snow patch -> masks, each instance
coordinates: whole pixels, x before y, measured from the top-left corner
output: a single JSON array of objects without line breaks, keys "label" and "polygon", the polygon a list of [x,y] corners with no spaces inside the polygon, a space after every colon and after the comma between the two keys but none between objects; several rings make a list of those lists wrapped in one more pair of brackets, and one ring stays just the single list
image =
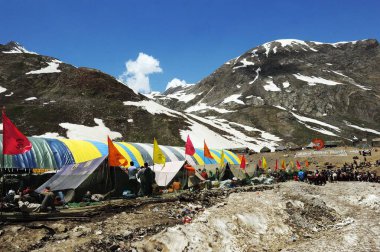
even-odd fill
[{"label": "snow patch", "polygon": [[294,117],[296,117],[296,119],[302,122],[308,122],[320,125],[326,127],[330,128],[338,132],[342,131],[337,127],[326,123],[315,119],[310,118],[303,116],[298,115],[292,112],[291,112]]},{"label": "snow patch", "polygon": [[263,87],[266,91],[270,91],[275,92],[281,91],[281,89],[275,84],[274,84],[273,80],[269,80],[265,82],[268,84],[263,86]]},{"label": "snow patch", "polygon": [[52,62],[48,62],[48,66],[38,70],[31,71],[26,73],[26,75],[33,74],[37,74],[54,73],[58,73],[62,71],[58,69],[60,63],[62,63],[61,61],[57,60],[52,60]]},{"label": "snow patch", "polygon": [[354,125],[346,121],[345,120],[346,125],[353,128],[363,131],[368,132],[375,134],[380,135],[380,132],[376,130],[367,128],[359,127],[361,126]]},{"label": "snow patch", "polygon": [[279,105],[277,105],[273,106],[282,110],[285,110],[286,112],[286,108],[283,107]]},{"label": "snow patch", "polygon": [[235,112],[235,111],[223,109],[210,106],[204,103],[199,103],[186,109],[185,112],[189,113],[198,111],[201,112],[205,112],[207,110],[211,110],[215,111],[219,113],[228,113]]},{"label": "snow patch", "polygon": [[182,115],[182,114],[178,112],[167,108],[151,100],[145,100],[136,102],[132,101],[129,101],[123,102],[124,105],[129,106],[133,106],[140,107],[150,113],[154,115],[155,114],[165,114],[169,116],[172,116],[177,117],[178,115]]},{"label": "snow patch", "polygon": [[242,94],[235,94],[233,95],[232,95],[224,99],[225,100],[221,103],[223,104],[231,102],[233,102],[244,105],[245,103],[237,98],[241,97]]},{"label": "snow patch", "polygon": [[186,88],[194,85],[195,84],[190,84],[185,81],[186,80],[181,80],[177,78],[175,78],[171,80],[167,85],[165,90],[167,90],[171,88],[181,87]]},{"label": "snow patch", "polygon": [[3,87],[0,86],[0,93],[2,93],[6,91],[7,89]]},{"label": "snow patch", "polygon": [[250,65],[256,65],[252,62],[248,61],[247,60],[245,57],[244,59],[239,62],[243,64],[242,65],[234,67],[233,66],[233,70],[240,68],[246,67]]},{"label": "snow patch", "polygon": [[26,98],[25,101],[30,101],[35,100],[38,98],[36,97],[28,97],[30,98]]},{"label": "snow patch", "polygon": [[133,123],[135,121],[132,119],[128,119],[127,122],[129,123]]},{"label": "snow patch", "polygon": [[63,137],[58,134],[60,133],[49,132],[47,132],[41,135],[34,135],[33,137],[48,138],[61,138]]},{"label": "snow patch", "polygon": [[249,84],[253,84],[259,77],[259,73],[261,70],[260,66],[257,70],[256,68],[256,75],[253,81],[249,82]]},{"label": "snow patch", "polygon": [[333,85],[338,85],[343,83],[341,83],[330,80],[325,79],[320,77],[310,76],[312,77],[302,75],[299,73],[295,74],[293,74],[294,77],[298,79],[306,82],[311,86],[318,84]]},{"label": "snow patch", "polygon": [[290,85],[291,84],[287,81],[286,81],[282,83],[283,87],[284,88],[288,88]]},{"label": "snow patch", "polygon": [[94,118],[94,122],[98,125],[93,127],[89,126],[81,125],[69,123],[60,123],[59,126],[67,130],[66,134],[69,139],[76,139],[91,140],[103,142],[106,142],[108,135],[111,139],[120,138],[123,136],[118,132],[111,131],[108,127],[106,127],[102,120],[97,118]]},{"label": "snow patch", "polygon": [[4,95],[7,97],[13,96],[11,95],[15,94],[12,92],[9,94]]}]

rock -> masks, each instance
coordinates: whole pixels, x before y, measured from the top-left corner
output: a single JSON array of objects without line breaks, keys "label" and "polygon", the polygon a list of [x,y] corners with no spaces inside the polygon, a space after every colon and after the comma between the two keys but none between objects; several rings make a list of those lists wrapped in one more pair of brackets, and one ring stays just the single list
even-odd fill
[{"label": "rock", "polygon": [[[70,235],[66,233],[63,233],[59,234],[55,234],[53,237],[54,239],[59,240],[63,240],[68,238],[69,236]],[[74,236],[77,237],[79,236]]]},{"label": "rock", "polygon": [[96,231],[95,232],[96,235],[101,235],[102,233],[102,231],[100,230],[98,230]]},{"label": "rock", "polygon": [[122,236],[125,238],[129,237],[132,233],[132,231],[128,230],[126,230],[122,232]]},{"label": "rock", "polygon": [[74,228],[73,228],[72,232],[72,236],[74,237],[78,237],[89,234],[92,231],[91,228],[83,226],[78,226]]},{"label": "rock", "polygon": [[51,225],[51,227],[55,232],[60,233],[66,232],[68,229],[64,224],[58,223],[53,223],[55,224]]}]

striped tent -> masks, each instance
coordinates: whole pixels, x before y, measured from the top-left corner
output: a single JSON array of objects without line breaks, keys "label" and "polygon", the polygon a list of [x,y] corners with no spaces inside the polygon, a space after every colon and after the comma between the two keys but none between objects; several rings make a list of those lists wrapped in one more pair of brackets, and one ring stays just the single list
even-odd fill
[{"label": "striped tent", "polygon": [[[24,154],[16,155],[5,155],[5,168],[20,168],[25,169],[32,168],[55,169],[59,169],[65,165],[80,163],[84,162],[108,155],[108,147],[106,143],[86,140],[56,139],[30,137],[28,138],[32,143],[33,147],[32,150]],[[152,144],[117,142],[114,144],[126,158],[133,161],[141,167],[145,161],[152,165],[153,146]],[[186,156],[186,160],[193,165],[203,165],[216,164],[220,162],[221,154],[221,150],[209,149],[214,159],[205,158],[203,154],[203,149],[196,149],[194,156]],[[185,149],[181,147],[164,146],[160,145],[161,150],[163,151],[167,162],[176,161],[185,161]],[[232,165],[239,165],[240,161],[237,155],[229,151],[225,150],[225,161]],[[2,135],[0,135],[0,149],[2,152]],[[2,155],[0,155],[0,160],[2,164]]]}]

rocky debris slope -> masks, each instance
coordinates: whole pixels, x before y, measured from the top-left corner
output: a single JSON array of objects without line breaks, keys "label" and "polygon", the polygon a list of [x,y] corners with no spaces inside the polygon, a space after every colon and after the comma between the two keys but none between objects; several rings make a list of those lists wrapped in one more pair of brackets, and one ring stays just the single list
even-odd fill
[{"label": "rocky debris slope", "polygon": [[287,39],[272,41],[251,49],[239,56],[227,62],[210,75],[194,86],[174,87],[167,90],[162,94],[157,94],[153,96],[155,100],[171,108],[197,114],[203,117],[217,118],[266,131],[282,139],[286,142],[304,143],[312,137],[321,137],[327,139],[339,139],[350,138],[354,135],[358,137],[376,136],[380,135],[380,129],[377,123],[380,118],[380,47],[378,41],[371,39],[358,41],[334,43],[334,44]]},{"label": "rocky debris slope", "polygon": [[376,184],[362,183],[342,183],[328,184],[322,187],[312,186],[304,183],[288,182],[280,184],[275,190],[259,192],[236,193],[227,198],[224,204],[216,205],[208,209],[196,217],[191,224],[172,227],[148,239],[134,243],[138,251],[376,251],[380,249],[378,237],[380,233],[379,218],[380,186]]}]

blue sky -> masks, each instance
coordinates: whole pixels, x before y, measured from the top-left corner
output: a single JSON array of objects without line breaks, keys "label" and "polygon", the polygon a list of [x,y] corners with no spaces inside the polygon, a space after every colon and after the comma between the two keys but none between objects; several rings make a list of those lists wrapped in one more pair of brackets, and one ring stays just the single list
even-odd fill
[{"label": "blue sky", "polygon": [[136,60],[140,52],[153,57],[159,61],[159,65],[155,65],[153,73],[148,75],[151,89],[162,91],[173,78],[178,78],[189,83],[196,83],[211,73],[223,63],[262,43],[281,38],[291,38],[329,42],[374,38],[380,39],[380,1],[352,0],[341,1],[311,0],[278,1],[230,0],[150,0],[109,1],[97,0],[58,1],[54,0],[0,0],[0,44],[13,40],[18,41],[29,50],[58,58],[65,62],[78,66],[85,66],[99,69],[116,77],[122,74],[126,69],[125,62],[129,60]]}]

